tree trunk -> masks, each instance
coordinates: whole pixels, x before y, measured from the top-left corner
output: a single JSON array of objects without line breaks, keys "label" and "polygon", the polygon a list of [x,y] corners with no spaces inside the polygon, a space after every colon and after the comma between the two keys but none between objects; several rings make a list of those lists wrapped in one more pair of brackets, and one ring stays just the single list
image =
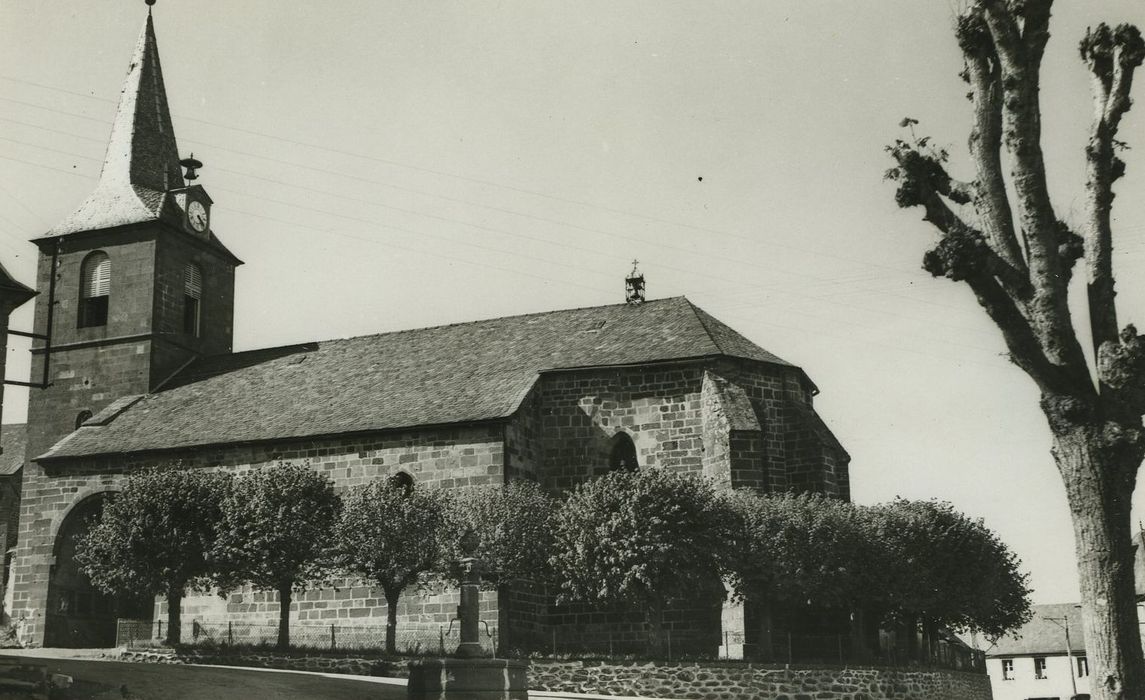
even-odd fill
[{"label": "tree trunk", "polygon": [[184,595],[184,586],[181,584],[170,584],[168,588],[167,599],[168,627],[165,642],[168,646],[175,646],[179,644],[181,640],[181,602]]},{"label": "tree trunk", "polygon": [[387,617],[385,643],[385,649],[387,654],[396,654],[396,632],[398,608],[401,593],[401,589],[393,590],[387,587],[383,590],[387,605]]},{"label": "tree trunk", "polygon": [[281,584],[278,591],[280,607],[279,614],[279,623],[277,643],[276,647],[280,650],[287,650],[290,646],[290,624],[289,622],[292,599],[292,585],[288,584]]},{"label": "tree trunk", "polygon": [[773,630],[774,624],[772,609],[772,603],[770,598],[764,598],[758,603],[759,626],[758,657],[762,662],[772,662],[775,656]]},{"label": "tree trunk", "polygon": [[667,659],[666,642],[664,623],[664,602],[658,598],[650,602],[645,612],[646,618],[646,654],[651,658],[661,660]]},{"label": "tree trunk", "polygon": [[900,627],[904,632],[905,640],[905,656],[911,662],[919,662],[918,626],[918,618],[913,615],[905,615]]},{"label": "tree trunk", "polygon": [[1123,434],[1105,427],[1076,430],[1055,435],[1054,455],[1063,478],[1071,511],[1083,606],[1082,617],[1087,657],[1093,669],[1091,684],[1094,698],[1102,700],[1126,700],[1145,696],[1145,668],[1136,608],[1134,572],[1134,549],[1131,538],[1131,499],[1142,449],[1131,444],[1113,442],[1111,435],[1118,437]]},{"label": "tree trunk", "polygon": [[852,608],[850,632],[852,659],[865,662],[870,660],[872,656],[872,650],[869,644],[867,619],[868,615],[867,609],[861,605],[856,605]]}]

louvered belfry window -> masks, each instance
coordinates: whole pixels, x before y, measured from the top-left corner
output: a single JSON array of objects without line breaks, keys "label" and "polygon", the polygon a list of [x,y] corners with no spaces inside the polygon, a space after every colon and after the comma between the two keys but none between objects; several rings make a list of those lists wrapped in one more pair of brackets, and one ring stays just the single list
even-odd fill
[{"label": "louvered belfry window", "polygon": [[81,267],[80,298],[77,323],[79,328],[107,326],[111,283],[111,266],[109,256],[100,250],[86,256]]},{"label": "louvered belfry window", "polygon": [[197,337],[200,335],[201,321],[202,272],[200,268],[192,263],[188,263],[184,268],[184,333]]}]

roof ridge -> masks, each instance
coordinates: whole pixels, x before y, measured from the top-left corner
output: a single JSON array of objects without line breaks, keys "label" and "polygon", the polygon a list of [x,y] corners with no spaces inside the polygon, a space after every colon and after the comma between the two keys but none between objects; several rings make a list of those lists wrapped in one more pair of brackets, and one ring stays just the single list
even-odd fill
[{"label": "roof ridge", "polygon": [[685,297],[682,297],[690,308],[703,329],[705,334],[716,349],[719,354],[726,354],[724,349],[714,335],[711,329],[704,319],[704,315],[711,316]]},{"label": "roof ridge", "polygon": [[[587,306],[493,317],[473,320],[365,334],[305,341],[277,346],[270,346],[217,355],[211,355],[200,358],[204,360],[222,357],[235,357],[251,353],[298,348],[308,345],[353,341],[384,336],[394,336],[440,329],[451,328],[490,322],[531,317],[541,317],[586,310],[630,306],[626,303],[617,303],[591,306]],[[684,295],[674,297],[669,297],[645,302],[641,305],[658,304],[664,302],[681,300],[691,305]],[[705,333],[711,336],[705,325]]]}]

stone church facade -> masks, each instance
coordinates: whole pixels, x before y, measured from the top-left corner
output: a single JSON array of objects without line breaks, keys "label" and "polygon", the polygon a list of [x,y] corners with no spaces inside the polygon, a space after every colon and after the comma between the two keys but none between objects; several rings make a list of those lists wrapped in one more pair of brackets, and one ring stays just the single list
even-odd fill
[{"label": "stone church facade", "polygon": [[[11,575],[12,618],[21,621],[27,643],[92,647],[110,642],[116,617],[150,616],[152,601],[115,601],[94,592],[71,558],[85,519],[136,470],[153,464],[241,472],[286,461],[308,464],[329,476],[340,489],[404,473],[420,484],[442,488],[492,487],[516,479],[532,479],[556,495],[617,466],[704,474],[723,488],[750,488],[761,492],[814,491],[849,500],[848,455],[813,409],[816,388],[804,371],[763,349],[682,297],[551,312],[237,353],[232,352],[235,258],[210,225],[211,198],[181,170],[150,16],[135,49],[98,186],[74,214],[36,242],[40,250],[35,331],[53,338],[34,347],[33,376],[49,365],[50,386],[31,390],[17,544]],[[544,593],[523,585],[485,594],[486,619],[518,646],[557,636],[589,646],[638,634],[640,621],[616,612],[557,605]],[[679,643],[701,649],[724,645],[732,656],[751,638],[749,613],[716,599],[678,602],[670,622]],[[381,593],[359,582],[295,596],[293,624],[383,625],[386,611]],[[183,603],[184,630],[201,619],[274,623],[277,615],[276,593],[245,590],[227,597],[191,596]],[[457,596],[447,591],[431,596],[406,595],[400,613],[403,627],[435,629],[452,618]],[[50,330],[48,289],[55,274],[55,301]]]}]

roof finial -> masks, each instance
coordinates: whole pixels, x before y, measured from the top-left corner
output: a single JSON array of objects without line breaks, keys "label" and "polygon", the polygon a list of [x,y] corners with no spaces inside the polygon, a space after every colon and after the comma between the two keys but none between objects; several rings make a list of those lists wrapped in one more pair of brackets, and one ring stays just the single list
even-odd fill
[{"label": "roof finial", "polygon": [[638,269],[638,260],[634,259],[632,269],[625,281],[626,283],[626,302],[631,305],[639,305],[645,301],[645,282],[643,274]]},{"label": "roof finial", "polygon": [[148,11],[149,17],[151,14],[151,10],[152,6],[155,4],[156,0],[145,0],[146,4],[148,7]]}]

